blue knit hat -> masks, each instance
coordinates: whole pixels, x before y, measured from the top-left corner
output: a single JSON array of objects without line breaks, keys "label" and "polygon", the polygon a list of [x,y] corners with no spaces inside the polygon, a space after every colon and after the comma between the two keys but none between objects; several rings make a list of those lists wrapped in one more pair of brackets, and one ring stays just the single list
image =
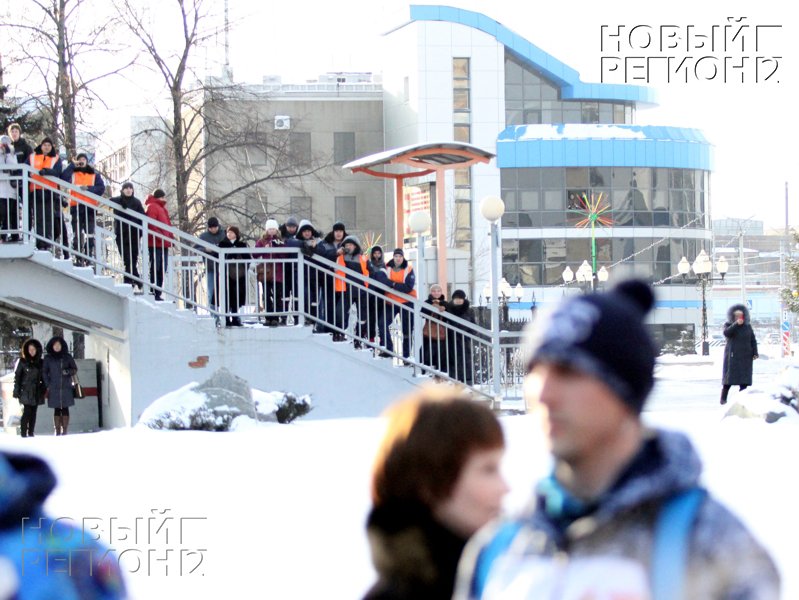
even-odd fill
[{"label": "blue knit hat", "polygon": [[529,369],[541,362],[549,362],[566,366],[599,379],[610,388],[638,415],[641,411],[645,401],[654,384],[655,345],[644,324],[644,318],[654,305],[655,299],[649,284],[639,280],[628,280],[607,292],[568,297],[551,314],[542,316],[542,321],[536,323],[532,333]]}]

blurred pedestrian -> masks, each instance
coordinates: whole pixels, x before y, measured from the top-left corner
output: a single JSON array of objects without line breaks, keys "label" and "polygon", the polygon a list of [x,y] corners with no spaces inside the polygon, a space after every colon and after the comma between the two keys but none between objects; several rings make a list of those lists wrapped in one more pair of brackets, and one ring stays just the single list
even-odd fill
[{"label": "blurred pedestrian", "polygon": [[504,450],[504,438],[501,426],[490,409],[471,400],[453,395],[452,388],[428,387],[388,408],[388,424],[374,463],[371,488],[373,507],[368,518],[367,531],[378,580],[365,596],[366,600],[449,600],[452,595],[458,562],[467,540],[478,530],[500,514],[502,499],[508,488],[499,470]]}]

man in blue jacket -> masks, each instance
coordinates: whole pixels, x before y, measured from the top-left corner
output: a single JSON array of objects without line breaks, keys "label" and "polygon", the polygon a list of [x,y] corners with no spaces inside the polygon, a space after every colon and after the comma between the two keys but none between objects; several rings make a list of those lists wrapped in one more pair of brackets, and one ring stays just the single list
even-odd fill
[{"label": "man in blue jacket", "polygon": [[532,504],[521,516],[481,536],[466,553],[455,598],[573,599],[616,598],[667,600],[779,600],[779,575],[771,558],[743,524],[700,486],[701,462],[689,439],[681,433],[646,428],[639,415],[654,383],[655,348],[643,320],[655,302],[650,286],[640,281],[627,281],[608,293],[571,297],[534,327],[525,395],[531,410],[539,415],[555,463],[551,475],[538,484]]}]

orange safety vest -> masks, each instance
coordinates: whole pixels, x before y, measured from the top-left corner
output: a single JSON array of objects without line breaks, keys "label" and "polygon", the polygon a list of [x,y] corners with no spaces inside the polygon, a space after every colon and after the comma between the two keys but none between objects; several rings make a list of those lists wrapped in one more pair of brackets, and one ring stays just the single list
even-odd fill
[{"label": "orange safety vest", "polygon": [[[33,159],[33,168],[37,170],[37,171],[43,168],[52,168],[59,156],[48,156],[41,154],[34,154]],[[32,191],[46,187],[54,189],[58,189],[58,185],[47,180],[44,176],[38,175],[31,175],[32,180],[42,183],[42,185],[34,185],[34,183],[30,183],[29,189]]]},{"label": "orange safety vest", "polygon": [[[343,269],[345,266],[345,261],[343,255],[339,255],[336,262],[343,268],[336,270],[336,275],[342,276],[340,278],[336,277],[335,286],[335,292],[342,292],[346,291],[347,284],[344,278],[347,275]],[[369,272],[366,258],[361,255],[359,258],[362,274],[367,277],[369,276]],[[368,282],[364,282],[365,287],[369,287]]]},{"label": "orange safety vest", "polygon": [[[80,172],[73,172],[72,183],[77,186],[92,186],[95,181],[95,174]],[[77,198],[92,206],[97,206],[99,202],[90,198],[71,189],[70,194],[71,197],[70,202],[70,207],[78,205]]]},{"label": "orange safety vest", "polygon": [[[394,269],[390,267],[386,268],[389,280],[396,283],[404,283],[407,276],[411,271],[413,269],[409,263],[406,268],[400,271],[394,271]],[[387,298],[394,300],[401,303],[406,303],[407,300],[391,293],[387,292],[386,294]],[[417,293],[415,289],[407,294],[415,298],[417,297]]]}]

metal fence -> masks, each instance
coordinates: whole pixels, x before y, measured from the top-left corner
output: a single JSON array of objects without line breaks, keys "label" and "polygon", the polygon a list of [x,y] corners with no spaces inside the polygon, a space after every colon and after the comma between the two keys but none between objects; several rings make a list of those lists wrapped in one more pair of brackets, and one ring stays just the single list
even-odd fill
[{"label": "metal fence", "polygon": [[[304,247],[226,248],[211,245],[194,236],[154,220],[106,198],[97,197],[62,180],[46,177],[33,181],[31,168],[23,164],[12,169],[0,166],[0,179],[13,181],[19,196],[0,200],[0,241],[28,243],[100,275],[109,275],[131,286],[136,294],[151,294],[154,301],[168,301],[196,312],[199,318],[214,318],[218,325],[313,326],[316,333],[332,335],[334,342],[349,343],[412,369],[415,374],[463,384],[481,397],[519,402],[523,373],[518,332],[501,332],[499,345],[493,344],[490,330],[450,313],[438,313],[429,304],[390,288],[373,277],[344,267]],[[499,361],[499,386],[494,380],[494,362]]]}]

